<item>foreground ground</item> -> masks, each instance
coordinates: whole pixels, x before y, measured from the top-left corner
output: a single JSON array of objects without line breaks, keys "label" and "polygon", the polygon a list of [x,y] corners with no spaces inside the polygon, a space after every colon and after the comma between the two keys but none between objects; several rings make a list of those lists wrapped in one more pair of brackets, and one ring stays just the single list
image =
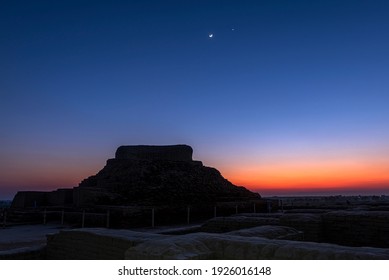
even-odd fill
[{"label": "foreground ground", "polygon": [[226,217],[217,217],[200,224],[146,228],[127,229],[85,228],[71,228],[53,224],[49,225],[23,225],[0,228],[0,259],[7,259],[389,259],[389,202],[387,197],[374,197],[370,198],[358,197],[308,197],[306,198],[290,198],[284,199],[281,209],[268,213],[241,213]]}]

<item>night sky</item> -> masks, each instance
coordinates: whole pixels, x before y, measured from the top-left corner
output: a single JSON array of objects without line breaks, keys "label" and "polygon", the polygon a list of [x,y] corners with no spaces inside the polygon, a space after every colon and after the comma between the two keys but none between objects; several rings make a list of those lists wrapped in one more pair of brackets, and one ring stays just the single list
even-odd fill
[{"label": "night sky", "polygon": [[275,0],[261,1],[188,1],[23,1],[1,1],[0,9],[0,199],[11,198],[19,190],[45,190],[77,186],[82,179],[94,174],[104,166],[106,159],[113,157],[118,145],[155,144],[190,144],[194,149],[194,158],[216,168],[233,183],[246,186],[265,195],[300,194],[389,194],[389,1],[279,1]]}]

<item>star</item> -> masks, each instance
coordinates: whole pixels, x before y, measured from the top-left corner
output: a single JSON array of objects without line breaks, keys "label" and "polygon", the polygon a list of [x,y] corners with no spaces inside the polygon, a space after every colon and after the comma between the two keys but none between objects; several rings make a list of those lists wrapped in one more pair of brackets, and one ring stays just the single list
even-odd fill
[{"label": "star", "polygon": [[214,34],[212,33],[211,32],[208,36],[209,38],[213,38]]}]

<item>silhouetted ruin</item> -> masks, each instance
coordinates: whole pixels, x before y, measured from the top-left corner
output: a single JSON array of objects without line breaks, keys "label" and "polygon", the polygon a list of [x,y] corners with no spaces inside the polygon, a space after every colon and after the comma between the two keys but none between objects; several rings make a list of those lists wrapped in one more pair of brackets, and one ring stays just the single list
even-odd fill
[{"label": "silhouetted ruin", "polygon": [[[159,213],[163,212],[163,219],[158,222],[170,223],[176,221],[177,212],[192,206],[192,218],[197,216],[199,219],[212,217],[213,206],[231,203],[252,207],[253,203],[258,203],[258,211],[263,203],[260,195],[250,191],[243,187],[235,186],[221,175],[219,171],[214,168],[204,166],[201,161],[192,160],[193,149],[187,145],[153,146],[137,145],[139,146],[120,146],[117,150],[113,159],[108,159],[105,167],[96,174],[85,179],[76,187],[72,189],[62,189],[50,192],[38,192],[26,191],[18,192],[13,201],[12,208],[26,209],[30,208],[65,207],[69,209],[88,209],[92,212],[110,210],[117,213],[111,223],[119,227],[137,224],[142,224],[143,217],[149,214],[151,208],[158,209]],[[131,224],[127,223],[128,217],[132,217]],[[223,207],[219,207],[219,213],[223,212]]]},{"label": "silhouetted ruin", "polygon": [[0,215],[4,229],[8,223],[34,223],[46,225],[51,220],[76,229],[64,229],[48,235],[46,240],[33,241],[35,245],[25,250],[8,251],[0,255],[0,259],[171,259],[389,259],[389,198],[385,196],[362,197],[357,196],[265,198],[242,187],[236,186],[224,178],[219,171],[192,159],[193,149],[186,145],[167,146],[120,146],[113,159],[109,159],[104,167],[98,173],[83,180],[78,187],[47,192],[27,191],[18,192],[12,203],[12,207]]},{"label": "silhouetted ruin", "polygon": [[173,146],[121,146],[117,150],[115,159],[108,160],[106,166],[95,175],[83,180],[74,191],[74,202],[75,206],[100,205],[148,205],[181,206],[206,204],[213,205],[217,202],[239,201],[253,199],[260,199],[260,195],[244,188],[235,186],[223,177],[218,170],[204,166],[201,161],[192,161],[192,147],[185,145],[177,145]]}]

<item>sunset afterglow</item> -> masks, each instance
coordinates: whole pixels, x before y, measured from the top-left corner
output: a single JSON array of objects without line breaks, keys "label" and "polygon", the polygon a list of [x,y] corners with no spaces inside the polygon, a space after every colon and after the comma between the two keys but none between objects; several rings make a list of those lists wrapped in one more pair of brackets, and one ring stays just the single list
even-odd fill
[{"label": "sunset afterglow", "polygon": [[320,194],[389,194],[389,36],[389,4],[383,1],[271,1],[121,1],[113,3],[106,1],[94,1],[89,4],[83,1],[17,1],[8,1],[0,10],[1,61],[0,90],[0,198],[12,198],[18,190],[47,190],[77,186],[81,180],[98,172],[120,145],[159,145],[188,144],[194,148],[194,159],[203,161],[204,165],[217,168],[232,183],[245,186],[265,195]]}]

